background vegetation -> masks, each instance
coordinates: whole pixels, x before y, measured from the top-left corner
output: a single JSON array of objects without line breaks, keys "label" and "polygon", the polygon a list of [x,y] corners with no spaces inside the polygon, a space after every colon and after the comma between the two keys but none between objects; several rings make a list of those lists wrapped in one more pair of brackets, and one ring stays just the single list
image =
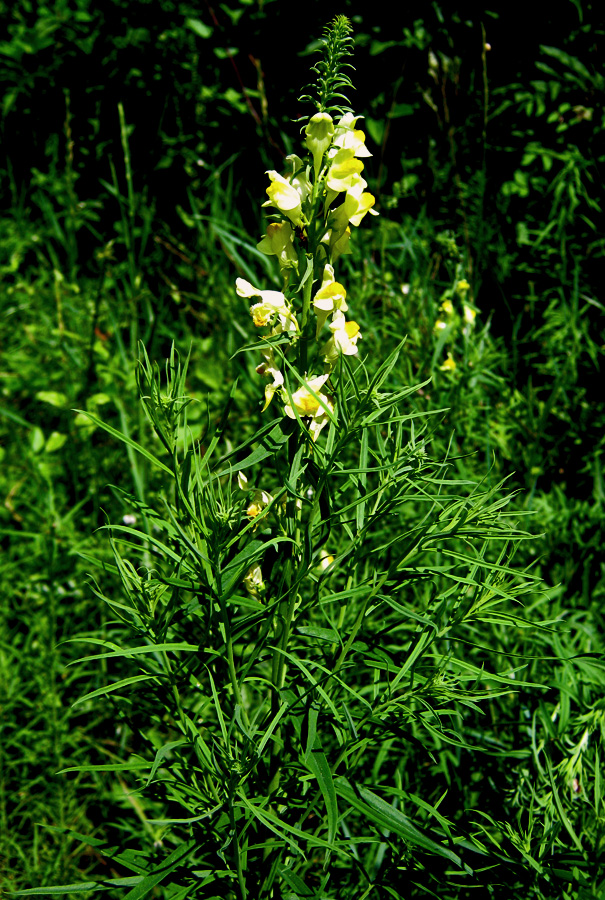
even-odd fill
[{"label": "background vegetation", "polygon": [[[162,364],[173,342],[189,364],[190,424],[196,439],[218,418],[238,376],[234,416],[222,436],[227,451],[254,432],[260,421],[254,360],[235,351],[253,338],[246,305],[233,291],[235,276],[273,278],[256,245],[267,168],[281,169],[284,155],[297,149],[298,94],[306,81],[314,42],[331,13],[324,3],[243,2],[202,7],[172,0],[20,2],[1,4],[2,209],[0,524],[0,694],[4,729],[0,749],[0,885],[6,891],[128,875],[131,869],[96,850],[92,840],[162,854],[153,820],[160,800],[139,795],[133,771],[57,772],[138,753],[138,710],[118,708],[109,695],[74,706],[77,699],[129,673],[128,660],[83,661],[79,634],[116,639],[115,621],[99,597],[120,594],[106,531],[97,530],[158,502],[164,485],[148,461],[75,410],[86,410],[140,443],[154,445],[134,379],[140,343]],[[604,450],[605,427],[603,305],[605,118],[602,23],[598,5],[575,0],[541,16],[538,32],[517,3],[500,4],[478,19],[470,5],[406,4],[397,19],[345,2],[332,10],[352,16],[355,35],[355,110],[363,115],[373,154],[365,168],[382,217],[358,236],[359,255],[345,266],[368,360],[384,361],[405,334],[408,339],[391,378],[393,390],[432,380],[405,400],[413,411],[433,414],[425,445],[432,459],[448,459],[456,478],[515,493],[511,508],[534,539],[520,543],[514,563],[538,579],[524,598],[526,628],[483,622],[468,639],[500,673],[517,665],[524,685],[477,708],[456,706],[464,745],[399,746],[398,785],[486,844],[485,863],[465,877],[430,871],[435,862],[380,832],[384,848],[371,862],[376,896],[466,897],[479,886],[495,897],[599,897],[605,886],[601,865],[605,816],[600,768],[603,750]],[[348,875],[339,881],[339,897],[360,895]],[[463,317],[463,299],[477,312],[473,327]],[[374,763],[367,783],[381,784],[380,763]],[[440,307],[449,298],[455,311],[448,317]]]}]

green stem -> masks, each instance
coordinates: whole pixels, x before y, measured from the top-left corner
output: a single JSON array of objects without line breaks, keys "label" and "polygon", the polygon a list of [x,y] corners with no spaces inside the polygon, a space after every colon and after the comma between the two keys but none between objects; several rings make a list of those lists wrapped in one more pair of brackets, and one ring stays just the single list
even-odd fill
[{"label": "green stem", "polygon": [[233,648],[233,643],[228,613],[225,604],[220,600],[219,602],[222,620],[220,623],[220,629],[225,642],[229,676],[236,704],[241,708],[244,722],[248,727],[249,723],[248,713],[242,702],[242,696],[239,683],[237,677]]},{"label": "green stem", "polygon": [[[305,282],[303,289],[303,301],[301,317],[301,338],[299,344],[299,372],[303,375],[307,374],[308,362],[309,323],[311,300],[311,296],[313,285],[313,280],[310,276]],[[306,257],[307,261],[314,258],[308,254]]]},{"label": "green stem", "polygon": [[239,841],[236,826],[234,813],[233,809],[232,798],[230,798],[229,807],[229,814],[230,824],[233,836],[233,853],[237,874],[239,887],[242,900],[246,900],[247,896],[247,891],[242,867],[241,856],[239,846]]}]

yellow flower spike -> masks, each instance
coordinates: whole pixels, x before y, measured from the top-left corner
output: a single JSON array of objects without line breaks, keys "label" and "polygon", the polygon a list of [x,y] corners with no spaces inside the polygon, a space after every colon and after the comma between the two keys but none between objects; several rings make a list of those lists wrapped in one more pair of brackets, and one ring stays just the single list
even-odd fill
[{"label": "yellow flower spike", "polygon": [[289,222],[282,222],[280,223],[272,223],[268,225],[266,234],[263,238],[257,245],[257,249],[267,255],[276,255],[281,269],[297,267],[298,263],[297,255],[293,244],[294,232],[292,226]]},{"label": "yellow flower spike", "polygon": [[312,153],[315,175],[318,179],[321,168],[324,155],[330,147],[334,133],[334,124],[331,116],[328,113],[320,112],[311,117],[305,129],[305,146]]},{"label": "yellow flower spike", "polygon": [[454,313],[454,309],[452,301],[449,299],[445,299],[438,309],[448,316],[452,316]]},{"label": "yellow flower spike", "polygon": [[334,270],[332,265],[326,264],[323,275],[321,288],[317,291],[313,300],[314,309],[317,315],[316,339],[317,338],[329,314],[336,310],[341,310],[344,312],[348,310],[348,306],[346,302],[346,290],[343,285],[335,281],[334,276]]},{"label": "yellow flower spike", "polygon": [[330,415],[335,409],[334,403],[328,395],[322,393],[321,389],[329,377],[329,373],[308,379],[305,385],[292,394],[291,402],[284,405],[284,412],[288,417],[294,419],[298,417],[310,419],[309,429],[314,442],[323,428],[330,421]]},{"label": "yellow flower spike", "polygon": [[452,352],[447,352],[447,357],[444,363],[439,367],[441,371],[452,372],[456,369],[457,365],[451,353]]},{"label": "yellow flower spike", "polygon": [[461,295],[463,295],[470,290],[471,284],[465,279],[461,279],[463,280],[458,281],[456,287],[456,291]]}]

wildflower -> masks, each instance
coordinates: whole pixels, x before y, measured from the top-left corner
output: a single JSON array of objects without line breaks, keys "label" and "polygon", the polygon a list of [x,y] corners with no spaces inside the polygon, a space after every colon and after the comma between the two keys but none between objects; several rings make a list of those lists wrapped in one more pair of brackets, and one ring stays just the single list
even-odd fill
[{"label": "wildflower", "polygon": [[349,223],[358,227],[363,218],[368,212],[373,215],[379,215],[373,208],[376,200],[371,193],[363,191],[367,183],[362,179],[358,180],[346,192],[344,202],[334,210],[330,217],[329,224],[335,234],[339,237],[345,230]]},{"label": "wildflower", "polygon": [[463,280],[458,281],[456,286],[456,290],[460,295],[464,295],[470,290],[471,284],[465,279],[461,279]]},{"label": "wildflower", "polygon": [[368,184],[359,177],[364,166],[362,162],[355,158],[353,149],[340,149],[336,154],[332,160],[326,179],[326,183],[329,189],[338,193],[348,190],[361,181],[364,187]]},{"label": "wildflower", "polygon": [[260,602],[265,591],[266,587],[263,579],[261,567],[258,564],[249,568],[243,580],[246,589],[251,596]]},{"label": "wildflower", "polygon": [[298,262],[296,252],[293,245],[293,238],[294,234],[292,226],[289,222],[282,222],[280,223],[272,223],[268,225],[266,234],[263,238],[257,245],[257,249],[267,255],[276,255],[281,269],[297,267]]},{"label": "wildflower", "polygon": [[236,278],[236,291],[239,296],[247,298],[257,296],[261,298],[260,302],[252,305],[249,309],[256,327],[263,327],[278,320],[280,324],[280,330],[296,330],[297,326],[295,318],[288,307],[286,299],[282,292],[270,290],[260,290],[242,278]]},{"label": "wildflower", "polygon": [[346,255],[351,254],[349,243],[351,235],[351,231],[348,225],[340,236],[335,232],[328,232],[327,236],[330,249],[332,262],[334,262],[342,255]]},{"label": "wildflower", "polygon": [[322,572],[328,569],[328,567],[334,563],[334,557],[330,554],[324,549],[320,553],[319,560],[315,570]]},{"label": "wildflower", "polygon": [[463,304],[463,314],[464,320],[466,324],[471,326],[474,324],[476,316],[476,311],[466,304]]},{"label": "wildflower", "polygon": [[262,204],[264,206],[273,206],[285,213],[295,226],[303,227],[302,217],[301,198],[299,192],[284,178],[273,169],[267,173],[272,184],[265,190],[270,199]]},{"label": "wildflower", "polygon": [[280,369],[276,366],[272,348],[268,351],[263,351],[263,356],[265,357],[265,361],[256,367],[256,373],[264,377],[269,377],[273,379],[272,383],[266,385],[265,390],[265,401],[262,412],[266,410],[270,404],[276,391],[280,389],[284,383],[284,378]]},{"label": "wildflower", "polygon": [[324,362],[332,368],[341,353],[348,356],[356,355],[358,353],[357,342],[362,337],[359,326],[355,321],[346,321],[344,314],[338,310],[334,314],[333,319],[329,327],[332,332],[332,336],[323,347],[321,351],[324,356]]},{"label": "wildflower", "polygon": [[305,129],[305,146],[312,154],[316,179],[318,179],[323,157],[330,146],[334,132],[334,124],[331,116],[327,113],[323,112],[319,112],[312,116]]},{"label": "wildflower", "polygon": [[310,419],[309,428],[312,438],[315,442],[322,428],[327,424],[334,409],[334,403],[326,394],[322,393],[321,389],[329,377],[329,373],[324,375],[310,378],[305,385],[292,394],[291,401],[285,405],[284,412],[288,417],[293,419],[297,417]]},{"label": "wildflower", "polygon": [[335,281],[334,276],[334,270],[332,265],[325,264],[321,287],[317,292],[313,300],[314,309],[317,315],[317,323],[316,336],[317,338],[330,312],[337,310],[347,311],[348,307],[346,300],[346,290],[343,285]]},{"label": "wildflower", "polygon": [[[373,209],[375,202],[375,198],[371,193],[364,191],[361,185],[357,184],[351,187],[347,192],[347,196],[345,200],[345,205],[348,204],[349,218],[349,222],[358,227],[364,216],[368,213],[377,217],[378,212]],[[353,211],[353,199],[357,208]]]},{"label": "wildflower", "polygon": [[[252,493],[249,504],[246,510],[246,514],[249,518],[254,519],[273,501],[273,496],[265,491],[255,489]],[[244,473],[240,471],[237,476],[238,486],[243,492],[249,490],[248,479]]]},{"label": "wildflower", "polygon": [[363,131],[355,129],[355,125],[360,116],[355,116],[351,113],[346,113],[338,122],[334,133],[333,146],[341,149],[354,150],[354,157],[369,157],[372,155],[365,145],[365,135]]},{"label": "wildflower", "polygon": [[252,495],[251,501],[246,510],[248,517],[252,519],[256,518],[269,504],[273,499],[272,495],[262,490],[255,490]]},{"label": "wildflower", "polygon": [[437,335],[448,327],[448,323],[442,319],[437,319],[434,325],[433,332]]},{"label": "wildflower", "polygon": [[454,313],[454,308],[451,299],[447,298],[442,303],[439,308],[440,310],[448,316],[452,316]]},{"label": "wildflower", "polygon": [[451,352],[447,352],[447,357],[444,363],[440,367],[441,371],[449,372],[453,372],[456,368],[456,363],[452,356]]},{"label": "wildflower", "polygon": [[296,154],[291,154],[286,157],[286,161],[292,164],[292,173],[288,178],[289,182],[299,195],[301,202],[303,204],[312,193],[313,187],[309,178],[309,169]]}]

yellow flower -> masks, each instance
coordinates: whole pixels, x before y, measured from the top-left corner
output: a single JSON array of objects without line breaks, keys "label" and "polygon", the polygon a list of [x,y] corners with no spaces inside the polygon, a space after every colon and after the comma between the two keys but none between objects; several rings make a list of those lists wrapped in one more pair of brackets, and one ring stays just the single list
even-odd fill
[{"label": "yellow flower", "polygon": [[347,226],[342,234],[338,235],[336,231],[329,231],[324,239],[328,241],[330,248],[332,262],[336,262],[340,255],[348,255],[352,252],[349,247],[349,243],[351,236],[351,229]]},{"label": "yellow flower", "polygon": [[360,178],[360,174],[363,169],[363,163],[355,157],[353,149],[340,149],[333,158],[326,179],[326,183],[329,189],[338,193],[347,190],[360,181],[362,181],[364,187],[368,184]]},{"label": "yellow flower", "polygon": [[278,320],[280,326],[278,330],[296,331],[297,327],[296,320],[288,307],[285,296],[282,292],[270,290],[261,290],[255,287],[243,278],[236,278],[236,291],[239,296],[247,298],[257,296],[261,298],[260,302],[252,305],[249,309],[256,327],[263,327]]},{"label": "yellow flower", "polygon": [[310,419],[309,428],[313,440],[315,441],[320,432],[329,421],[330,415],[334,410],[334,404],[328,395],[322,393],[321,389],[329,377],[329,373],[324,375],[311,378],[300,388],[292,394],[291,402],[284,405],[284,412],[288,417],[293,419],[297,417]]},{"label": "yellow flower", "polygon": [[316,178],[319,177],[323,157],[331,144],[334,133],[334,124],[331,116],[327,113],[323,112],[319,112],[310,119],[305,129],[305,145],[312,154]]},{"label": "yellow flower", "polygon": [[461,279],[463,280],[458,281],[456,286],[456,290],[459,294],[463,295],[470,289],[471,285],[466,279]]},{"label": "yellow flower", "polygon": [[285,213],[288,218],[297,226],[302,227],[301,208],[301,199],[297,190],[284,178],[274,170],[272,170],[267,173],[272,184],[265,190],[270,199],[262,204],[264,206],[273,206]]},{"label": "yellow flower", "polygon": [[373,215],[379,215],[373,208],[376,200],[371,193],[363,191],[367,183],[361,178],[347,190],[344,201],[331,215],[329,223],[338,240],[345,231],[349,223],[358,227],[363,218],[368,212]]},{"label": "yellow flower", "polygon": [[265,390],[265,401],[262,412],[266,410],[270,404],[276,391],[280,389],[284,383],[284,378],[282,373],[275,364],[274,360],[273,349],[266,351],[262,351],[266,361],[256,367],[257,374],[265,377],[269,377],[273,379],[272,383],[266,385]]},{"label": "yellow flower", "polygon": [[280,223],[272,223],[268,225],[266,234],[263,238],[257,245],[257,249],[267,255],[276,255],[281,268],[290,268],[297,267],[298,261],[296,252],[293,245],[293,230],[290,222],[282,222]]},{"label": "yellow flower", "polygon": [[476,311],[466,304],[463,304],[463,314],[464,320],[467,325],[473,325],[475,321],[476,315]]},{"label": "yellow flower", "polygon": [[363,131],[355,129],[355,125],[360,116],[355,116],[351,113],[346,113],[338,122],[334,133],[333,146],[342,149],[353,149],[355,157],[369,157],[372,155],[365,145],[365,135]]},{"label": "yellow flower", "polygon": [[292,167],[292,174],[288,176],[288,180],[291,185],[298,193],[302,204],[311,194],[314,187],[309,179],[309,170],[300,158],[295,154],[286,155],[286,161],[290,163]]},{"label": "yellow flower", "polygon": [[322,572],[329,568],[328,567],[334,563],[334,557],[325,550],[321,550],[319,560],[316,569]]},{"label": "yellow flower", "polygon": [[438,334],[444,330],[448,327],[448,323],[441,319],[437,319],[433,328],[434,334]]},{"label": "yellow flower", "polygon": [[321,288],[316,292],[313,303],[317,317],[316,337],[318,337],[329,314],[336,310],[347,311],[348,307],[346,300],[346,290],[343,285],[335,281],[334,276],[334,270],[332,265],[326,264],[323,275]]},{"label": "yellow flower", "polygon": [[448,316],[454,315],[454,308],[451,299],[447,299],[440,305],[439,309]]},{"label": "yellow flower", "polygon": [[447,357],[444,363],[440,367],[441,371],[449,372],[453,372],[456,368],[456,363],[452,356],[451,352],[447,352]]},{"label": "yellow flower", "polygon": [[[249,505],[246,510],[246,515],[252,519],[256,518],[274,499],[272,495],[267,492],[257,489],[252,492]],[[249,491],[248,479],[241,470],[238,474],[237,479],[240,490],[245,491]]]},{"label": "yellow flower", "polygon": [[358,324],[353,321],[346,321],[344,314],[338,310],[334,314],[333,319],[329,327],[332,332],[332,336],[323,347],[321,351],[324,356],[324,362],[332,367],[335,363],[341,353],[348,356],[356,355],[358,352],[357,343],[362,337]]},{"label": "yellow flower", "polygon": [[243,580],[246,589],[251,596],[260,602],[266,589],[264,582],[260,565],[255,565],[248,570]]},{"label": "yellow flower", "polygon": [[299,157],[293,153],[285,158],[292,165],[292,174],[286,179],[274,170],[267,171],[271,184],[266,190],[270,199],[261,205],[265,206],[272,206],[283,212],[295,226],[303,227],[302,204],[312,192],[312,186],[308,176],[308,171]]},{"label": "yellow flower", "polygon": [[250,505],[247,507],[246,514],[252,519],[258,516],[269,504],[273,499],[272,495],[264,491],[259,490],[255,490],[252,495]]}]

